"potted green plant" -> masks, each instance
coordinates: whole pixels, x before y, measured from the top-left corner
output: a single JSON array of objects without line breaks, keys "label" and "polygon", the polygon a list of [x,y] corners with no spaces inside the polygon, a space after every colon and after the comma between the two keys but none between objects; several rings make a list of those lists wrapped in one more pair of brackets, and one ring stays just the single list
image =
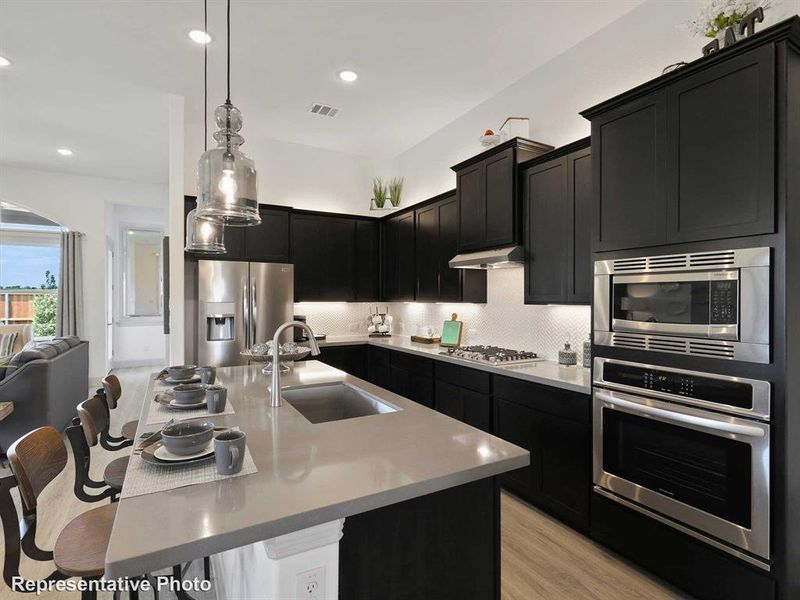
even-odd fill
[{"label": "potted green plant", "polygon": [[396,208],[400,205],[404,182],[404,178],[400,177],[396,177],[391,179],[388,187],[389,189],[389,200],[392,206],[392,207]]},{"label": "potted green plant", "polygon": [[373,179],[372,206],[372,210],[384,210],[388,194],[387,186],[382,178],[377,177]]},{"label": "potted green plant", "polygon": [[765,10],[772,6],[772,0],[708,0],[702,7],[697,17],[686,23],[686,27],[691,34],[720,39],[721,45],[724,40],[725,31],[730,27],[738,26],[747,15],[758,8]]}]

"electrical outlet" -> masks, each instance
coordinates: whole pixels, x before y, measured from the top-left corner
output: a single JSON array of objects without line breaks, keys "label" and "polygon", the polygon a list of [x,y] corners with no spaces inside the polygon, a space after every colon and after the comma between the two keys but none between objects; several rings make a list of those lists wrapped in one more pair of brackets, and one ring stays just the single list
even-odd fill
[{"label": "electrical outlet", "polygon": [[323,600],[325,593],[325,566],[298,573],[297,578],[297,585],[296,598],[299,600]]}]

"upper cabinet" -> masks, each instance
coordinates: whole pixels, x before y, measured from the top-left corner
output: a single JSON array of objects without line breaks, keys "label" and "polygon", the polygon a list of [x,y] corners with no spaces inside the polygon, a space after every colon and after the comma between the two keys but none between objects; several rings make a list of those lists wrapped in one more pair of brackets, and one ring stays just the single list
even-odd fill
[{"label": "upper cabinet", "polygon": [[[261,221],[260,225],[244,228],[244,254],[246,259],[251,261],[289,263],[289,211],[284,209],[267,208],[262,206],[259,210]],[[226,228],[226,238],[229,231],[235,228]]]},{"label": "upper cabinet", "polygon": [[411,211],[390,217],[382,222],[382,269],[381,273],[382,281],[382,299],[388,301],[407,301],[415,299],[416,278],[415,259],[415,211]]},{"label": "upper cabinet", "polygon": [[293,212],[291,216],[291,254],[294,265],[295,301],[356,301],[356,220],[352,218],[332,216],[316,213]]},{"label": "upper cabinet", "polygon": [[521,243],[521,204],[518,196],[517,167],[519,163],[552,150],[552,146],[520,138],[514,138],[455,166],[457,203],[459,209],[458,252],[471,252]]},{"label": "upper cabinet", "polygon": [[416,300],[436,302],[486,302],[486,271],[451,269],[448,262],[457,254],[458,226],[458,208],[455,193],[449,192],[436,201],[416,210]]},{"label": "upper cabinet", "polygon": [[591,141],[587,138],[528,162],[522,165],[524,240],[526,252],[525,273],[525,302],[531,304],[544,303],[570,303],[589,304],[591,285],[590,211],[591,203]]},{"label": "upper cabinet", "polygon": [[380,299],[380,233],[379,222],[375,220],[357,219],[355,223],[355,241],[356,255],[355,274],[356,278],[355,291],[355,299],[360,302],[369,301],[375,301]]},{"label": "upper cabinet", "polygon": [[774,43],[723,51],[719,56],[702,60],[581,113],[592,121],[594,208],[594,250],[602,251],[770,233],[775,231],[775,187],[776,83]]},{"label": "upper cabinet", "polygon": [[[187,259],[250,261],[271,262],[278,262],[285,263],[289,262],[289,208],[260,205],[259,211],[262,221],[258,226],[244,227],[225,227],[224,232],[224,242],[226,253],[219,255],[202,255],[194,253],[184,253]],[[185,218],[196,205],[196,198],[191,196],[184,196],[184,228]]]}]

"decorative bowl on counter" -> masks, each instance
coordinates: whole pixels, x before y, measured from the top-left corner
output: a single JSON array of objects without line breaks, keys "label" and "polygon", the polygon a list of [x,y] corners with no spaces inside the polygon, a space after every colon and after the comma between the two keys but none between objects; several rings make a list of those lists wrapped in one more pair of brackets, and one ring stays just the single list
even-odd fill
[{"label": "decorative bowl on counter", "polygon": [[[311,350],[309,347],[301,346],[294,342],[286,342],[281,346],[279,354],[280,368],[282,373],[290,370],[292,362],[303,359],[310,354]],[[254,348],[240,353],[244,357],[253,362],[263,362],[267,363],[261,372],[267,374],[272,372],[273,364],[273,358],[271,348],[271,342],[267,342],[270,350],[266,353],[259,353],[253,352]]]}]

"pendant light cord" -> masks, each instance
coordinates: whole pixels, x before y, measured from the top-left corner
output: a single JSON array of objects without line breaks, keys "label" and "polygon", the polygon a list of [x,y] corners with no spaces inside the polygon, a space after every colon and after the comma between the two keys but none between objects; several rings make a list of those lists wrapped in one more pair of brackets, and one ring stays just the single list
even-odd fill
[{"label": "pendant light cord", "polygon": [[226,103],[229,104],[231,103],[230,96],[230,25],[231,21],[230,14],[231,4],[230,0],[227,0],[227,94]]},{"label": "pendant light cord", "polygon": [[[204,152],[207,151],[207,133],[208,127],[207,118],[208,106],[207,98],[208,94],[207,75],[207,70],[208,63],[207,56],[208,42],[204,46],[204,88],[203,92],[204,104]],[[208,35],[208,31],[207,20],[208,22],[207,0],[204,0],[204,31],[207,37]]]}]

